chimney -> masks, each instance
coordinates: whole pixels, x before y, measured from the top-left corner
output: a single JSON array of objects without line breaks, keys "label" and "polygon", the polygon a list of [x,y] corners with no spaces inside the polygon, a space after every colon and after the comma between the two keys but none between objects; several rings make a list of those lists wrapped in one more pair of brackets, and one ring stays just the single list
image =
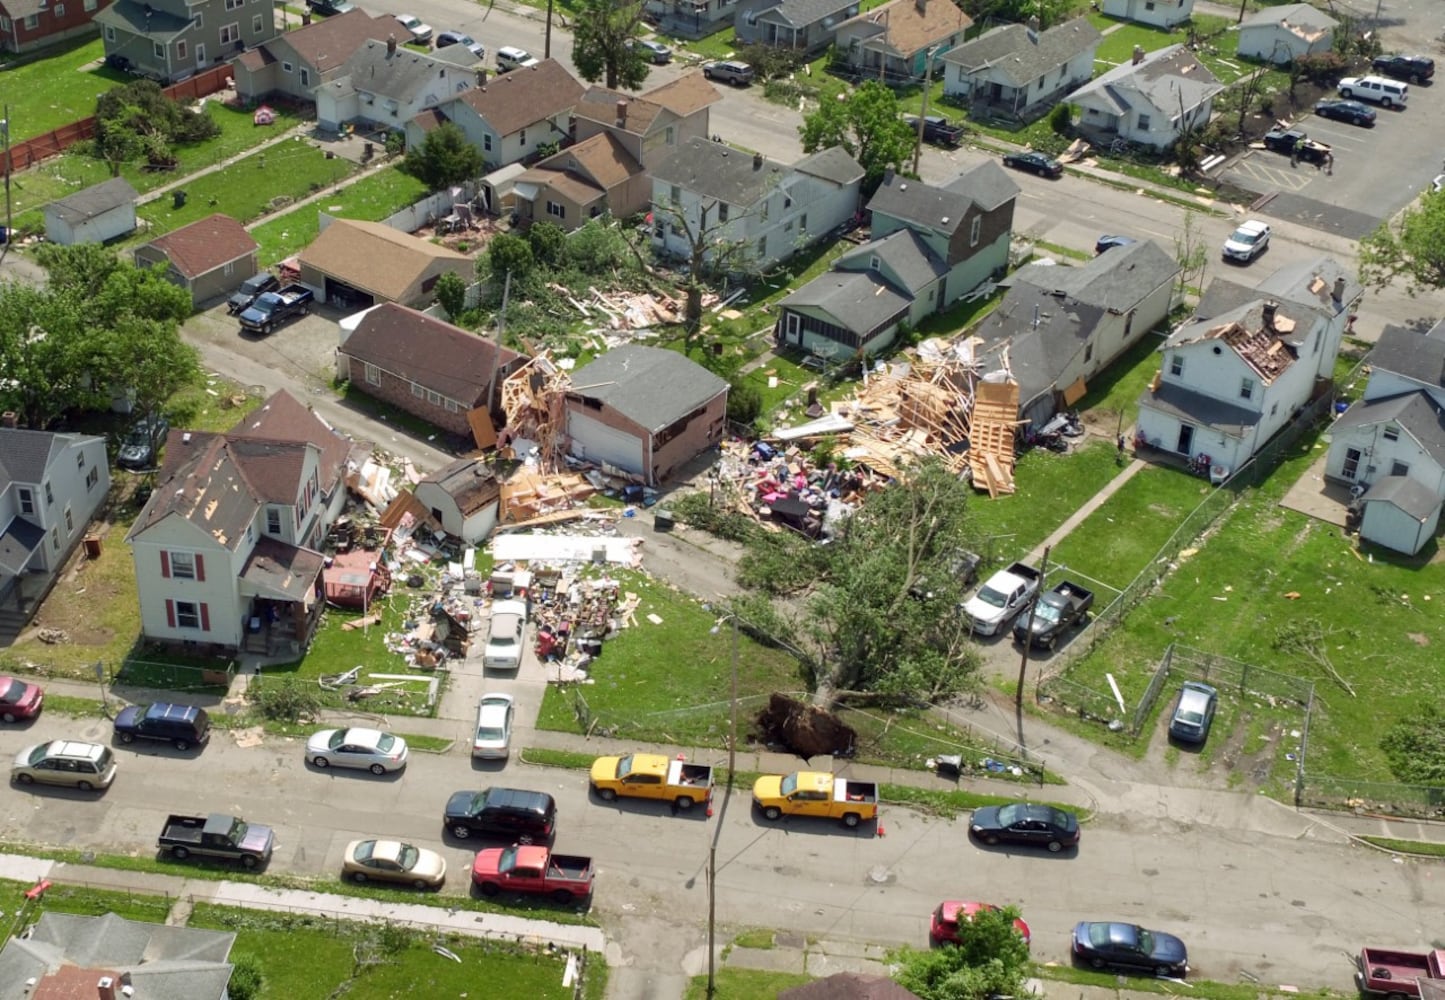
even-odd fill
[{"label": "chimney", "polygon": [[1274,333],[1275,327],[1275,319],[1278,303],[1273,301],[1265,301],[1262,313],[1262,321],[1264,330]]},{"label": "chimney", "polygon": [[485,87],[488,77],[488,71],[483,67],[478,67],[476,70],[476,83],[478,87]]},{"label": "chimney", "polygon": [[1332,294],[1332,299],[1336,302],[1342,302],[1346,287],[1346,281],[1342,275],[1336,278],[1334,284]]},{"label": "chimney", "polygon": [[116,1000],[115,980],[110,976],[102,976],[97,983],[98,996],[99,1000]]},{"label": "chimney", "polygon": [[392,34],[388,36],[387,45],[387,53],[389,57],[395,54],[397,49],[397,43],[395,35]]},{"label": "chimney", "polygon": [[14,411],[4,411],[0,416],[0,427],[10,429],[14,429],[18,427],[18,414]]},{"label": "chimney", "polygon": [[763,169],[764,159],[762,153],[755,153],[753,160],[753,168],[755,171]]},{"label": "chimney", "polygon": [[1136,45],[1133,50],[1132,59],[1132,65],[1139,65],[1144,60],[1146,53],[1142,45]]},{"label": "chimney", "polygon": [[616,118],[618,127],[625,127],[627,118],[628,104],[627,100],[619,98],[616,102]]}]

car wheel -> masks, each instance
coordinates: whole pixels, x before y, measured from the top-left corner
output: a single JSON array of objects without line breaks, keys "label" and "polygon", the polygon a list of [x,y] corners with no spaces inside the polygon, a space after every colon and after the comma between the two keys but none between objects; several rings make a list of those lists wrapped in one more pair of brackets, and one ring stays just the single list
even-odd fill
[{"label": "car wheel", "polygon": [[351,876],[353,883],[362,884],[368,881],[368,876],[362,872],[354,872]]},{"label": "car wheel", "polygon": [[318,768],[327,768],[329,765],[329,760],[323,756],[317,756],[312,759],[313,765]]},{"label": "car wheel", "polygon": [[1393,108],[1393,103],[1391,99],[1387,98],[1382,98],[1381,102],[1382,106],[1388,109]]},{"label": "car wheel", "polygon": [[1342,88],[1340,91],[1341,96],[1347,99],[1352,97],[1353,95],[1351,90],[1347,88]]},{"label": "car wheel", "polygon": [[777,807],[767,807],[763,812],[764,817],[771,821],[777,821],[782,815],[781,810]]},{"label": "car wheel", "polygon": [[135,741],[135,737],[133,733],[127,732],[118,733],[121,743],[130,744]]},{"label": "car wheel", "polygon": [[79,789],[85,791],[89,791],[93,790],[93,785],[88,781],[78,781],[76,787]]},{"label": "car wheel", "polygon": [[1096,958],[1089,959],[1090,966],[1095,969],[1098,970],[1105,968],[1105,963],[1102,959]]},{"label": "car wheel", "polygon": [[479,888],[483,895],[490,896],[495,896],[499,894],[500,888],[496,883],[482,883]]},{"label": "car wheel", "polygon": [[1051,840],[1047,846],[1048,850],[1052,853],[1057,853],[1061,851],[1063,846],[1062,843],[1056,840]]},{"label": "car wheel", "polygon": [[713,79],[712,72],[708,69],[704,67],[703,74],[705,79],[709,80]]},{"label": "car wheel", "polygon": [[694,804],[694,800],[688,796],[677,796],[675,803],[678,809],[684,811],[690,810]]},{"label": "car wheel", "polygon": [[187,848],[180,846],[172,848],[172,856],[178,860],[186,860],[189,856],[189,852]]},{"label": "car wheel", "polygon": [[17,721],[17,717],[13,713],[7,712],[3,716],[3,721],[8,724],[12,724]]},{"label": "car wheel", "polygon": [[849,813],[844,815],[842,820],[845,827],[852,828],[856,828],[860,822],[860,815],[853,813]]},{"label": "car wheel", "polygon": [[553,901],[563,904],[569,904],[574,900],[574,895],[571,891],[564,889],[557,889],[552,894]]},{"label": "car wheel", "polygon": [[242,867],[248,870],[255,869],[258,865],[258,860],[255,856],[245,855],[240,859]]},{"label": "car wheel", "polygon": [[371,765],[369,769],[374,775],[381,775],[385,774],[386,770],[384,766],[376,762],[375,764]]},{"label": "car wheel", "polygon": [[1160,966],[1155,969],[1156,978],[1168,978],[1173,976],[1174,974],[1173,970],[1167,966]]},{"label": "car wheel", "polygon": [[609,788],[597,788],[597,794],[602,800],[610,802],[616,800],[617,796],[616,790]]},{"label": "car wheel", "polygon": [[472,832],[469,827],[461,824],[454,824],[449,830],[456,839],[465,840],[470,838]]},{"label": "car wheel", "polygon": [[983,838],[985,843],[991,846],[995,846],[999,844],[1000,840],[998,836],[990,834]]},{"label": "car wheel", "polygon": [[1056,635],[1049,638],[1046,643],[1047,649],[1051,652],[1056,651],[1058,644],[1058,637]]},{"label": "car wheel", "polygon": [[429,883],[423,879],[414,879],[412,885],[415,889],[422,890],[429,888]]},{"label": "car wheel", "polygon": [[34,780],[33,776],[25,773],[21,773],[16,776],[16,779],[20,784],[29,785],[33,784]]},{"label": "car wheel", "polygon": [[173,742],[174,747],[179,751],[187,751],[191,745],[189,741],[184,739],[178,739]]}]

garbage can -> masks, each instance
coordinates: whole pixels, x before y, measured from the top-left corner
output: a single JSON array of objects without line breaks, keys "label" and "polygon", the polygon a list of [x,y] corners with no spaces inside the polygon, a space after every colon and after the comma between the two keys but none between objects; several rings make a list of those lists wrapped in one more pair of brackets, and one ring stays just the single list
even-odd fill
[{"label": "garbage can", "polygon": [[658,509],[654,514],[654,527],[655,531],[669,531],[675,526],[675,519],[673,513],[667,509]]},{"label": "garbage can", "polygon": [[188,197],[187,192],[183,189],[177,189],[173,191],[173,208],[179,209],[185,206]]}]

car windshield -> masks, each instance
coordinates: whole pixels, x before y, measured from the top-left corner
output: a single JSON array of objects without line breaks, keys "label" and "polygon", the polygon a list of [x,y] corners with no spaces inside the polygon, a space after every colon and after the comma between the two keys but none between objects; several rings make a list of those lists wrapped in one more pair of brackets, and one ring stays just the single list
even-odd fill
[{"label": "car windshield", "polygon": [[1177,721],[1197,725],[1202,723],[1203,717],[1199,711],[1183,710],[1177,714]]},{"label": "car windshield", "polygon": [[398,863],[403,870],[410,870],[415,867],[419,857],[419,849],[411,845],[403,845],[398,855]]},{"label": "car windshield", "polygon": [[1137,945],[1140,952],[1144,954],[1152,954],[1154,949],[1153,933],[1141,928],[1137,931]]},{"label": "car windshield", "polygon": [[798,779],[796,774],[791,774],[782,779],[780,786],[780,793],[785,796],[790,795],[797,790]]},{"label": "car windshield", "polygon": [[1010,804],[1000,808],[998,814],[998,818],[1000,826],[1011,826],[1022,818],[1023,814],[1023,808],[1018,804]]},{"label": "car windshield", "polygon": [[1252,245],[1259,239],[1260,234],[1254,231],[1241,228],[1235,231],[1232,237],[1233,241],[1243,244]]},{"label": "car windshield", "polygon": [[500,873],[505,873],[511,871],[516,865],[517,848],[514,846],[503,849],[499,860],[498,869]]},{"label": "car windshield", "polygon": [[376,744],[376,749],[382,753],[387,753],[392,750],[396,742],[396,738],[389,734],[381,734]]},{"label": "car windshield", "polygon": [[332,733],[327,745],[331,749],[335,749],[343,743],[347,734],[348,730],[337,730]]},{"label": "car windshield", "polygon": [[617,778],[623,778],[632,772],[634,760],[633,756],[629,754],[621,758],[618,763],[617,774]]},{"label": "car windshield", "polygon": [[14,703],[19,701],[23,696],[26,689],[24,684],[17,680],[11,679],[0,693],[0,700],[9,703]]},{"label": "car windshield", "polygon": [[34,748],[26,761],[27,764],[34,765],[44,760],[48,754],[49,748],[49,744],[44,744]]},{"label": "car windshield", "polygon": [[1006,605],[1007,601],[1006,595],[985,585],[979,592],[977,597],[980,602],[995,608],[1002,608]]},{"label": "car windshield", "polygon": [[1058,607],[1048,602],[1041,601],[1036,605],[1034,613],[1036,620],[1051,624],[1059,622],[1061,617],[1061,609]]}]

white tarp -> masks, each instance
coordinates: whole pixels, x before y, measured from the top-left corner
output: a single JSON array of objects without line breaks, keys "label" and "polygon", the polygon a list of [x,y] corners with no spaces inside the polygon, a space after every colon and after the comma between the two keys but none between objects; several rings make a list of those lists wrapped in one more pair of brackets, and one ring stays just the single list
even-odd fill
[{"label": "white tarp", "polygon": [[493,555],[496,562],[536,561],[547,562],[592,562],[600,552],[607,563],[636,567],[640,565],[642,539],[605,536],[525,534],[514,533],[497,535],[492,542]]},{"label": "white tarp", "polygon": [[785,441],[814,436],[847,432],[853,429],[852,422],[836,414],[832,414],[791,428],[776,429],[772,435],[776,439]]}]

